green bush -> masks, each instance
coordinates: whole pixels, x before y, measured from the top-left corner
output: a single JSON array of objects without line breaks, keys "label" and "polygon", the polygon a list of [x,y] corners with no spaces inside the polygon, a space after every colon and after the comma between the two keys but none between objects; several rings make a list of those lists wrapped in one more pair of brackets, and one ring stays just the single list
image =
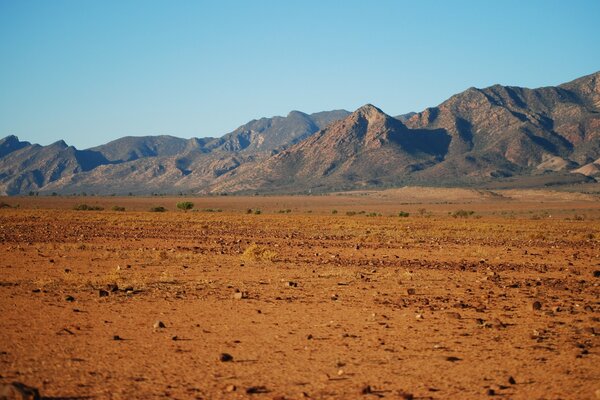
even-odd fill
[{"label": "green bush", "polygon": [[163,212],[167,211],[165,207],[161,206],[154,206],[156,207],[151,207],[149,211],[154,212]]},{"label": "green bush", "polygon": [[112,207],[112,211],[118,211],[120,212],[125,211],[125,207],[120,206],[116,206],[116,205]]},{"label": "green bush", "polygon": [[409,217],[410,214],[408,212],[400,211],[398,214],[399,217]]},{"label": "green bush", "polygon": [[190,210],[194,207],[194,203],[187,201],[183,201],[185,202],[178,202],[176,206],[177,206],[177,208],[185,211]]},{"label": "green bush", "polygon": [[333,211],[332,209],[332,214],[337,214],[338,212],[338,211],[334,209]]}]

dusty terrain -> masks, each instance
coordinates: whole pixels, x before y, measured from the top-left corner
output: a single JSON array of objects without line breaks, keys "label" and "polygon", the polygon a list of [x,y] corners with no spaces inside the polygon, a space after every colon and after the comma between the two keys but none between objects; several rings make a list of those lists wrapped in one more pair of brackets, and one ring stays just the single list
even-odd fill
[{"label": "dusty terrain", "polygon": [[[38,388],[45,398],[119,399],[124,398],[288,399],[361,398],[469,399],[475,398],[548,399],[594,399],[600,386],[600,201],[591,195],[533,191],[482,192],[454,190],[404,189],[313,197],[224,197],[190,198],[197,210],[186,212],[175,210],[181,198],[57,197],[1,198],[0,228],[0,382],[18,381]],[[83,203],[104,207],[103,211],[74,211],[73,206]],[[148,212],[150,206],[165,205],[167,212]],[[114,205],[125,207],[125,211],[111,211]]]}]

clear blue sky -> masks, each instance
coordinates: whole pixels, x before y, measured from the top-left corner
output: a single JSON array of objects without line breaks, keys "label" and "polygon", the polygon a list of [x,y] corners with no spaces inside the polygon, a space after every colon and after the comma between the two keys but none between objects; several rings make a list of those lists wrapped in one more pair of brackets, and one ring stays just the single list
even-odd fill
[{"label": "clear blue sky", "polygon": [[87,148],[127,135],[221,136],[252,119],[286,114],[291,110],[310,112],[342,108],[352,110],[371,102],[392,115],[421,110],[471,86],[485,87],[496,83],[530,87],[556,85],[600,70],[600,1],[486,1],[364,1],[280,1],[249,0],[245,1],[57,0],[0,0],[0,138],[14,133],[22,140],[46,144],[62,139],[79,148]]}]

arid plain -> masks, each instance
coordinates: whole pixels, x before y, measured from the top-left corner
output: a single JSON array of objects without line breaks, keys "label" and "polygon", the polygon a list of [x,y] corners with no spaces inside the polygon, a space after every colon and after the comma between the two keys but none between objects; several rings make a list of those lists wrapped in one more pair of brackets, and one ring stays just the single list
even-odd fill
[{"label": "arid plain", "polygon": [[[0,227],[0,382],[17,381],[39,389],[43,397],[84,399],[167,398],[237,399],[241,398],[296,399],[402,398],[431,399],[509,398],[514,399],[593,399],[600,395],[600,200],[596,195],[536,190],[479,191],[475,190],[410,188],[375,192],[348,193],[327,196],[166,198],[162,197],[1,197]],[[177,201],[192,201],[196,209],[186,212],[176,209]],[[73,210],[82,203],[104,210]],[[165,206],[167,212],[149,212],[154,206]]]}]

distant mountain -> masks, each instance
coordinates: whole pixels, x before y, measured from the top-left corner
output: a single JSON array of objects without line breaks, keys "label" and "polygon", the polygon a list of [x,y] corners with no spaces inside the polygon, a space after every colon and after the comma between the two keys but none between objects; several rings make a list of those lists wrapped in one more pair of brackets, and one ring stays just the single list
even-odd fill
[{"label": "distant mountain", "polygon": [[88,150],[78,150],[60,141],[46,147],[19,141],[14,135],[0,140],[0,194],[21,194],[30,191],[69,193],[147,193],[298,192],[316,192],[397,186],[407,184],[440,185],[526,185],[533,186],[592,181],[600,177],[600,72],[558,86],[533,89],[495,85],[484,89],[470,88],[449,98],[441,104],[418,113],[409,113],[391,117],[373,105],[366,105],[351,113],[341,110],[310,114],[292,110],[287,116],[254,120],[219,138],[185,139],[167,136],[125,137]]},{"label": "distant mountain", "polygon": [[258,120],[253,120],[209,144],[208,149],[232,152],[268,152],[282,148],[301,141],[326,126],[333,121],[346,117],[350,112],[343,110],[333,110],[335,111],[322,112],[309,115],[298,111],[292,111],[285,117],[262,118]]},{"label": "distant mountain", "polygon": [[309,188],[315,190],[331,190],[396,183],[406,175],[414,171],[436,163],[446,153],[451,138],[441,130],[409,130],[397,119],[390,117],[374,106],[369,104],[360,108],[344,119],[334,123],[303,141],[276,155],[253,165],[242,166],[223,178],[224,183],[219,183],[211,190],[221,192],[234,192],[248,190],[270,191],[275,190],[295,191]]},{"label": "distant mountain", "polygon": [[287,117],[264,118],[252,121],[219,138],[201,138],[183,139],[166,135],[160,136],[125,137],[87,150],[78,150],[61,141],[48,146],[41,146],[19,141],[14,135],[0,140],[0,193],[15,195],[34,191],[68,193],[90,192],[95,193],[138,193],[195,191],[208,185],[219,176],[241,165],[272,154],[309,136],[333,121],[350,114],[343,110],[334,110],[307,115],[298,111],[291,111]]}]

